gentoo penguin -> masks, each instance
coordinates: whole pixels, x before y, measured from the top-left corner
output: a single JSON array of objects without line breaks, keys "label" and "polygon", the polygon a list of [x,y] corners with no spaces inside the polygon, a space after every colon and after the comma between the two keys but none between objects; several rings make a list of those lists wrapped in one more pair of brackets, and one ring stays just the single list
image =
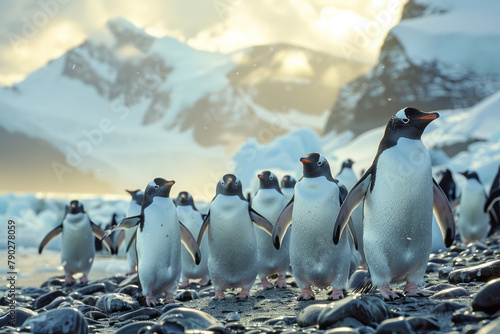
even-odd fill
[{"label": "gentoo penguin", "polygon": [[462,187],[459,201],[460,205],[460,208],[458,220],[458,229],[460,236],[462,242],[483,241],[486,237],[490,227],[488,222],[489,218],[487,213],[485,213],[483,209],[486,203],[486,194],[483,186],[476,172],[466,171],[460,174],[466,177],[466,184]]},{"label": "gentoo penguin", "polygon": [[248,202],[243,195],[241,182],[234,174],[226,174],[219,180],[216,190],[216,195],[210,204],[209,211],[204,221],[198,237],[198,245],[201,245],[204,234],[208,230],[209,257],[208,262],[209,273],[214,286],[215,292],[214,300],[220,300],[225,299],[224,290],[228,288],[243,288],[236,297],[241,298],[247,298],[250,290],[253,285],[259,269],[259,262],[256,237],[252,221],[258,226],[264,229],[271,235],[272,225],[269,221],[252,209]]},{"label": "gentoo penguin", "polygon": [[[121,231],[126,248],[127,260],[130,267],[130,271],[126,274],[128,275],[133,274],[137,272],[137,262],[136,241],[134,236],[136,231],[137,227],[133,227]],[[130,217],[140,215],[141,211],[141,207],[144,196],[144,192],[139,189],[131,191],[132,190],[125,190],[130,194],[132,198],[128,205],[126,217]]]},{"label": "gentoo penguin", "polygon": [[294,192],[294,188],[296,184],[296,179],[289,175],[284,175],[281,181],[281,190],[282,192],[285,197],[287,203],[290,201],[293,196]]},{"label": "gentoo penguin", "polygon": [[[182,246],[181,253],[182,266],[181,277],[181,288],[186,288],[189,284],[189,279],[202,279],[199,283],[201,286],[205,286],[209,284],[210,278],[208,268],[208,241],[204,240],[200,246],[200,250],[203,255],[201,262],[197,265],[188,251]],[[203,223],[203,219],[202,215],[195,206],[192,195],[185,191],[179,193],[176,201],[177,211],[180,222],[184,224],[191,232],[193,236],[198,235]]]},{"label": "gentoo penguin", "polygon": [[338,243],[348,219],[352,212],[364,198],[363,216],[363,242],[369,276],[355,291],[368,292],[378,287],[383,298],[392,300],[400,296],[390,289],[390,284],[406,282],[405,296],[417,296],[429,294],[419,288],[422,284],[431,248],[433,206],[447,248],[454,242],[455,228],[453,215],[446,196],[432,177],[430,158],[429,154],[421,140],[421,135],[428,124],[440,116],[436,113],[426,113],[414,108],[407,107],[399,111],[389,120],[373,163],[349,193],[341,208],[334,227],[334,243]]},{"label": "gentoo penguin", "polygon": [[440,181],[439,180],[439,185],[443,191],[447,198],[452,207],[457,197],[456,194],[456,184],[454,180],[451,171],[448,169],[446,169],[442,171],[442,177]]},{"label": "gentoo penguin", "polygon": [[[500,203],[496,200],[500,191],[500,165],[498,171],[493,180],[490,189],[488,201],[484,211],[489,213],[490,219],[491,228],[488,234],[489,235],[493,234],[500,226]],[[489,208],[491,202],[491,207]]]},{"label": "gentoo penguin", "polygon": [[296,184],[294,197],[281,212],[275,225],[272,239],[275,246],[278,250],[283,242],[283,238],[290,223],[293,219],[293,226],[291,230],[290,251],[290,260],[293,274],[301,292],[297,299],[302,300],[314,299],[315,295],[311,288],[313,286],[323,289],[332,286],[333,290],[329,298],[335,300],[343,297],[347,286],[352,253],[347,235],[343,236],[337,245],[333,245],[331,237],[333,219],[337,216],[341,203],[348,191],[344,187],[340,188],[337,181],[332,176],[328,162],[320,153],[311,153],[300,159],[303,165],[303,177]]},{"label": "gentoo penguin", "polygon": [[[255,230],[257,241],[257,248],[260,260],[260,267],[258,276],[261,281],[262,289],[271,289],[275,286],[267,280],[267,276],[278,273],[279,275],[276,284],[277,288],[287,288],[286,277],[286,272],[288,271],[290,263],[289,254],[290,233],[287,233],[279,250],[275,249],[272,242],[271,236],[256,226]],[[280,189],[278,180],[275,174],[269,171],[264,171],[258,175],[259,181],[259,188],[252,200],[251,206],[274,225],[280,213],[287,203],[285,198]]]},{"label": "gentoo penguin", "polygon": [[181,240],[198,264],[201,259],[200,251],[192,234],[179,220],[173,200],[169,196],[174,181],[168,181],[162,178],[155,178],[146,186],[140,214],[132,217],[127,217],[111,230],[106,231],[106,235],[117,229],[126,229],[137,226],[135,237],[136,243],[138,274],[143,293],[146,297],[147,306],[156,305],[155,295],[165,293],[165,303],[174,303],[174,294],[177,290],[181,272]]},{"label": "gentoo penguin", "polygon": [[[351,263],[351,267],[350,271],[351,275],[357,268],[359,264],[364,268],[366,268],[366,262],[363,248],[363,244],[362,240],[363,236],[362,213],[362,204],[355,209],[351,215],[355,232],[358,242],[358,251],[354,254],[358,255],[353,257],[353,263]],[[340,172],[335,177],[338,181],[346,187],[348,191],[351,191],[358,179],[352,168],[354,161],[350,159],[346,159],[342,164]],[[356,252],[354,249],[354,245],[350,241],[352,251]]]},{"label": "gentoo penguin", "polygon": [[66,206],[66,211],[61,224],[48,233],[42,241],[39,247],[39,255],[51,240],[62,233],[61,254],[61,262],[66,275],[65,280],[66,285],[70,285],[74,283],[73,274],[78,273],[84,273],[80,280],[83,284],[88,282],[87,276],[93,263],[95,254],[95,248],[94,235],[100,239],[103,239],[103,243],[112,254],[115,252],[112,240],[108,237],[104,238],[104,231],[91,221],[82,204],[76,200],[72,200],[69,206]]}]

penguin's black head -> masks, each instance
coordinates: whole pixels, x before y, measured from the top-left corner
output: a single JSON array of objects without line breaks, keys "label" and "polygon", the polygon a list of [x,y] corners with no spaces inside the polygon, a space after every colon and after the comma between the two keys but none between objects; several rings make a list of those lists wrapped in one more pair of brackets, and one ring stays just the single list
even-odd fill
[{"label": "penguin's black head", "polygon": [[296,183],[296,181],[293,177],[289,175],[284,175],[281,181],[281,188],[294,188]]},{"label": "penguin's black head", "polygon": [[168,198],[170,193],[171,188],[175,183],[175,181],[168,181],[162,178],[156,178],[153,180],[147,185],[144,197],[151,199],[155,197],[161,197]]},{"label": "penguin's black head", "polygon": [[223,195],[232,196],[236,195],[244,199],[242,191],[242,185],[240,180],[233,174],[225,174],[219,181],[217,185],[216,191],[217,195],[219,194]]},{"label": "penguin's black head", "polygon": [[480,180],[477,173],[473,171],[466,170],[465,172],[461,172],[460,174],[464,176],[468,179],[475,179],[480,182]]},{"label": "penguin's black head", "polygon": [[142,201],[143,201],[144,193],[142,190],[139,189],[131,191],[132,190],[126,190],[131,196],[132,198],[132,202],[133,200],[136,204],[141,205]]},{"label": "penguin's black head", "polygon": [[192,195],[185,191],[183,191],[179,193],[177,198],[176,201],[176,205],[179,206],[193,206],[194,208],[194,201]]},{"label": "penguin's black head", "polygon": [[72,200],[68,208],[68,212],[71,214],[76,214],[85,212],[84,211],[84,209],[83,204],[76,200]]},{"label": "penguin's black head", "polygon": [[330,179],[332,178],[329,163],[321,154],[317,153],[311,153],[299,159],[303,165],[303,173],[304,177],[309,178],[324,176]]},{"label": "penguin's black head", "polygon": [[343,161],[341,169],[348,168],[352,168],[352,166],[354,162],[354,161],[348,158],[349,159],[344,160],[344,163]]},{"label": "penguin's black head", "polygon": [[439,117],[439,113],[427,113],[411,107],[407,107],[397,112],[389,121],[386,127],[385,134],[384,136],[395,134],[399,137],[404,137],[410,139],[414,139],[419,140],[425,128],[434,120]]},{"label": "penguin's black head", "polygon": [[279,191],[280,191],[279,184],[278,180],[275,174],[269,171],[264,171],[257,175],[260,181],[260,189],[275,189]]}]

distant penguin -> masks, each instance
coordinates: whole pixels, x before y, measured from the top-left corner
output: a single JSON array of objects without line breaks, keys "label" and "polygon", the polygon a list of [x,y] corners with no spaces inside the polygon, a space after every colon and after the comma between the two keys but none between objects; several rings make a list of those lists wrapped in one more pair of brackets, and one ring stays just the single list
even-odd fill
[{"label": "distant penguin", "polygon": [[198,238],[198,245],[201,245],[205,232],[208,231],[209,256],[208,265],[210,276],[214,286],[215,292],[214,300],[221,300],[226,298],[223,290],[230,288],[242,288],[237,297],[242,298],[247,298],[254,283],[259,270],[259,260],[255,233],[252,221],[271,235],[272,225],[269,221],[252,209],[242,192],[242,186],[240,181],[234,174],[226,174],[217,183],[216,195],[210,204],[209,211],[205,219]]},{"label": "distant penguin", "polygon": [[175,182],[156,177],[146,186],[140,214],[132,217],[127,217],[111,230],[106,231],[106,235],[117,229],[127,229],[138,226],[135,234],[139,281],[148,306],[156,306],[155,295],[165,293],[165,303],[174,303],[174,294],[177,290],[181,273],[181,240],[198,264],[201,259],[201,254],[194,238],[189,230],[179,221],[176,208],[172,200],[169,196],[171,188]]},{"label": "distant penguin", "polygon": [[352,168],[354,161],[350,159],[346,159],[342,164],[340,172],[334,177],[346,187],[348,191],[350,191],[356,183],[358,179]]},{"label": "distant penguin", "polygon": [[476,172],[466,171],[461,173],[467,180],[461,190],[460,201],[460,207],[458,221],[458,229],[460,236],[462,242],[484,241],[490,228],[488,221],[489,219],[488,214],[483,211],[486,201],[486,195],[485,190]]},{"label": "distant penguin", "polygon": [[39,247],[39,255],[51,240],[62,233],[61,254],[61,262],[66,275],[65,280],[66,285],[70,285],[74,283],[73,274],[78,273],[84,273],[80,280],[83,284],[88,282],[88,274],[94,261],[95,251],[94,235],[103,240],[104,244],[112,254],[115,252],[112,240],[108,237],[103,239],[104,232],[95,224],[91,221],[82,204],[76,200],[72,200],[69,206],[66,206],[66,211],[61,224],[48,233],[42,241]]},{"label": "distant penguin", "polygon": [[432,177],[430,157],[428,152],[421,140],[421,135],[428,124],[440,116],[436,113],[425,113],[417,109],[407,107],[397,112],[388,122],[373,163],[353,188],[342,205],[334,227],[334,243],[338,242],[348,218],[359,203],[364,199],[363,241],[369,276],[355,291],[360,292],[369,292],[378,287],[383,298],[392,300],[400,297],[390,288],[391,284],[406,283],[405,294],[409,296],[430,295],[429,291],[421,290],[431,248],[432,236],[432,218],[433,206],[444,238],[444,242],[447,248],[453,243],[455,232],[453,215],[446,196]]},{"label": "distant penguin", "polygon": [[442,173],[442,177],[439,183],[439,185],[445,194],[451,206],[453,206],[454,203],[457,197],[456,194],[456,184],[454,180],[451,172],[449,169],[445,169]]},{"label": "distant penguin", "polygon": [[318,153],[311,153],[300,159],[303,166],[303,177],[296,184],[294,197],[283,210],[274,227],[272,240],[276,248],[280,248],[284,236],[291,221],[293,220],[293,227],[291,231],[290,250],[290,261],[295,279],[301,291],[298,300],[309,300],[315,298],[312,285],[322,289],[332,286],[333,290],[329,298],[333,300],[342,298],[346,290],[352,254],[347,235],[343,236],[338,244],[334,245],[331,238],[333,218],[337,216],[343,198],[347,193],[346,187],[339,188],[338,181],[332,177],[328,161]]},{"label": "distant penguin", "polygon": [[[491,235],[500,228],[500,202],[497,201],[500,190],[500,165],[498,171],[493,180],[491,185],[490,190],[487,206],[485,208],[485,212],[489,213],[491,227],[488,235]],[[490,205],[491,202],[491,207]]]},{"label": "distant penguin", "polygon": [[[124,243],[126,247],[127,260],[130,267],[130,269],[127,275],[133,274],[137,272],[137,262],[136,241],[134,236],[136,231],[137,227],[131,227],[133,228],[126,229],[122,231],[124,238]],[[130,194],[132,198],[128,205],[126,217],[138,216],[141,212],[141,207],[144,196],[144,192],[139,189],[131,191],[125,190]]]},{"label": "distant penguin", "polygon": [[285,197],[287,203],[290,201],[293,196],[294,192],[294,188],[296,184],[296,179],[289,175],[284,175],[281,181],[281,190],[282,192]]},{"label": "distant penguin", "polygon": [[[255,230],[257,241],[257,248],[260,260],[259,278],[263,289],[271,289],[275,286],[267,280],[267,276],[278,273],[279,275],[276,284],[277,288],[287,288],[286,275],[290,265],[289,252],[290,233],[287,233],[283,241],[281,249],[277,250],[273,245],[271,237],[269,234],[255,226]],[[258,175],[260,183],[258,191],[253,198],[251,203],[252,207],[274,225],[280,213],[287,203],[285,198],[281,191],[278,180],[275,174],[269,171],[264,171]]]},{"label": "distant penguin", "polygon": [[[192,256],[184,246],[181,250],[182,267],[180,288],[186,288],[189,284],[189,279],[201,279],[199,283],[201,286],[205,286],[209,284],[210,278],[208,268],[208,259],[209,255],[208,244],[208,240],[204,240],[200,246],[200,250],[203,255],[201,262],[197,265],[193,260]],[[193,198],[188,192],[184,191],[179,193],[176,201],[177,211],[180,222],[186,226],[194,236],[198,235],[203,223],[203,219],[202,215],[195,206]]]}]

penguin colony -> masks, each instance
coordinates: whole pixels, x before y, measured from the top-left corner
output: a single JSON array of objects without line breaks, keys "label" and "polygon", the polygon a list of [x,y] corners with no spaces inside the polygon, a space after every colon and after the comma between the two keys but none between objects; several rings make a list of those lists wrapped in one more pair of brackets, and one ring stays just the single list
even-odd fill
[{"label": "penguin colony", "polygon": [[[440,114],[423,112],[408,106],[394,114],[388,122],[373,163],[358,180],[352,169],[353,160],[347,159],[335,179],[332,175],[328,161],[320,153],[310,153],[301,158],[303,174],[298,181],[288,174],[279,181],[274,173],[266,170],[257,175],[260,183],[257,193],[250,199],[244,198],[241,181],[236,175],[226,174],[218,181],[215,195],[205,216],[198,211],[190,194],[183,190],[174,201],[169,195],[174,182],[159,178],[152,180],[144,190],[128,191],[132,198],[125,217],[120,223],[104,231],[94,224],[79,201],[70,201],[60,225],[48,233],[40,244],[39,253],[58,235],[62,235],[61,260],[66,276],[66,285],[74,284],[73,274],[82,273],[80,281],[85,283],[95,255],[94,235],[99,238],[111,253],[115,255],[122,243],[126,246],[130,274],[137,272],[147,305],[156,306],[156,296],[164,293],[165,303],[172,303],[178,287],[187,288],[190,279],[199,279],[199,285],[213,284],[215,291],[214,301],[226,299],[225,289],[240,288],[237,298],[247,298],[256,279],[260,280],[263,289],[286,288],[285,273],[292,273],[301,291],[297,300],[308,300],[316,298],[311,287],[332,288],[329,299],[336,300],[346,296],[349,276],[359,267],[368,270],[365,279],[352,292],[370,293],[376,290],[386,301],[398,298],[402,295],[392,290],[394,284],[405,284],[404,296],[427,296],[433,293],[422,288],[425,271],[431,249],[449,247],[455,241],[455,221],[452,208],[461,205],[457,229],[463,242],[482,240],[499,224],[500,168],[488,195],[474,171],[464,171],[465,185],[459,192],[450,170],[444,170],[439,184],[433,179],[429,154],[421,140],[423,131]],[[122,230],[114,240],[109,235],[118,230]],[[274,284],[268,280],[271,275],[278,275]],[[436,239],[436,228],[443,237]]]}]

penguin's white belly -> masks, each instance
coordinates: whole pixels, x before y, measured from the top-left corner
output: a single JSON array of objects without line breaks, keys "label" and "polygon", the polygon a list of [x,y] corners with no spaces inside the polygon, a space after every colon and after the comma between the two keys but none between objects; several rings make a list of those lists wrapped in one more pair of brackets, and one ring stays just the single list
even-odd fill
[{"label": "penguin's white belly", "polygon": [[78,214],[74,215],[68,215],[63,223],[63,227],[61,249],[61,262],[66,272],[77,273],[82,272],[86,274],[89,272],[94,260],[95,252],[94,236],[93,235],[89,219],[85,214]]},{"label": "penguin's white belly", "polygon": [[284,196],[285,196],[286,201],[287,205],[289,201],[290,201],[294,194],[294,188],[282,188],[281,190]]},{"label": "penguin's white belly", "polygon": [[181,266],[180,255],[181,251],[180,230],[175,206],[170,198],[161,198],[155,197],[153,203],[147,207],[144,213],[145,219],[144,226],[142,231],[138,227],[136,242],[138,261],[138,272],[144,295],[151,294],[158,294],[164,292],[174,293],[177,289],[181,271]]},{"label": "penguin's white belly", "polygon": [[[209,255],[208,250],[208,239],[204,238],[200,247],[201,255],[201,261],[199,265],[196,265],[191,255],[187,250],[184,245],[181,247],[182,273],[183,277],[191,279],[204,278],[208,278],[208,259]],[[179,220],[185,225],[195,238],[198,236],[203,220],[200,213],[187,206],[178,206],[177,209]]]},{"label": "penguin's white belly", "polygon": [[480,241],[484,239],[487,235],[489,226],[488,222],[489,218],[488,214],[483,211],[483,209],[486,200],[482,186],[475,181],[469,181],[462,192],[460,203],[460,210],[458,226],[461,238],[463,242]]},{"label": "penguin's white belly", "polygon": [[258,272],[258,267],[259,263],[257,249],[255,233],[248,211],[248,203],[236,196],[232,196],[218,195],[210,205],[210,223],[208,229],[208,240],[210,256],[208,262],[209,273],[215,287],[221,289],[241,287],[247,285],[252,285]]},{"label": "penguin's white belly", "polygon": [[[137,264],[136,242],[135,239],[129,249],[127,253],[127,258],[128,262],[131,267],[135,267]],[[131,202],[128,208],[126,217],[136,216],[141,213],[141,207],[134,202]],[[124,245],[125,249],[129,245],[132,238],[134,234],[138,227],[135,227],[124,230],[125,236]]]},{"label": "penguin's white belly", "polygon": [[293,274],[301,289],[309,285],[313,285],[320,288],[325,288],[331,285],[337,289],[344,289],[347,282],[351,255],[348,239],[348,233],[344,233],[337,246],[333,244],[333,226],[340,208],[338,185],[332,182],[328,182],[323,176],[317,178],[304,178],[296,184],[294,206],[292,216],[293,224],[290,245],[290,258]]},{"label": "penguin's white belly", "polygon": [[[363,239],[366,259],[375,287],[384,284],[403,282],[414,274],[422,272],[422,280],[431,248],[432,230],[433,185],[429,155],[422,142],[400,138],[397,145],[383,152],[379,157],[376,168],[376,177],[371,180],[375,183],[373,189],[369,188],[364,203],[364,224]],[[416,284],[421,282],[412,282]]]},{"label": "penguin's white belly", "polygon": [[[289,268],[289,255],[290,229],[285,235],[280,249],[277,251],[272,242],[272,237],[260,228],[254,225],[257,243],[257,247],[260,261],[260,269],[259,273],[264,274],[265,276],[277,273],[283,273]],[[284,196],[279,193],[274,189],[260,189],[252,201],[252,208],[269,220],[274,226],[280,213],[286,204]]]}]

